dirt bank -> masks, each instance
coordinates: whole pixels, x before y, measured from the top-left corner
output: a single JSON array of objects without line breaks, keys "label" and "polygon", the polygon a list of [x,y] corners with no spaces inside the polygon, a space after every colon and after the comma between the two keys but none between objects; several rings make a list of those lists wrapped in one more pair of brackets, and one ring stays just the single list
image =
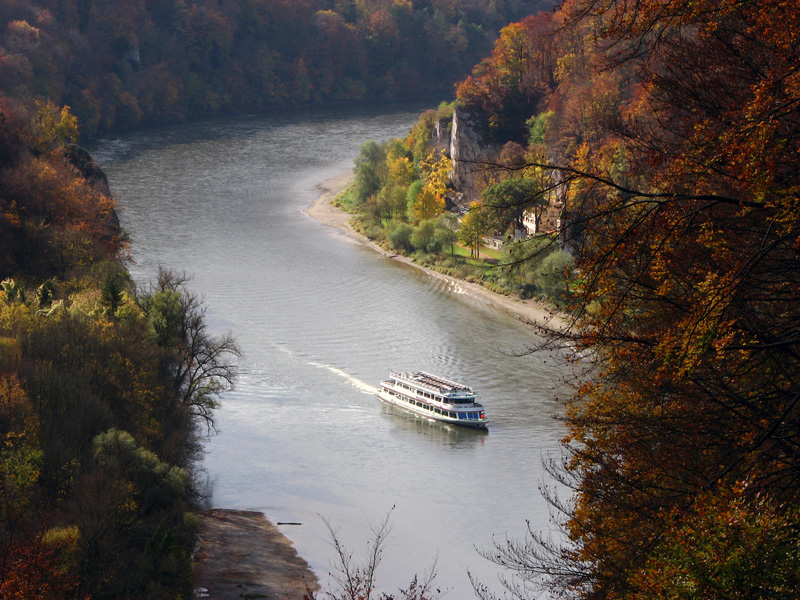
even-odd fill
[{"label": "dirt bank", "polygon": [[406,257],[389,253],[353,229],[350,223],[351,216],[331,204],[335,197],[353,181],[353,175],[346,174],[325,181],[318,185],[321,193],[312,205],[303,212],[323,223],[340,229],[360,242],[389,258],[403,262],[426,271],[433,276],[448,280],[452,285],[474,300],[498,306],[523,322],[531,325],[559,329],[567,326],[565,319],[536,301],[526,301],[495,293],[480,285],[450,277],[417,264]]},{"label": "dirt bank", "polygon": [[291,541],[287,538],[259,512],[223,509],[212,509],[200,513],[200,544],[195,557],[198,595],[213,600],[235,600],[260,598],[267,600],[301,600],[306,590],[317,591],[319,587],[317,579],[304,559],[299,557]]}]

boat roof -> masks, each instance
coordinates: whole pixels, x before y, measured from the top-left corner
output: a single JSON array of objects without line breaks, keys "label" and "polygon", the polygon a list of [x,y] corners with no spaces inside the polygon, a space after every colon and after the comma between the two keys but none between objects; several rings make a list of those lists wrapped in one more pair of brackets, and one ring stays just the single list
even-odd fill
[{"label": "boat roof", "polygon": [[411,372],[398,372],[392,371],[391,376],[395,378],[401,379],[421,387],[426,387],[440,394],[445,396],[457,393],[473,394],[475,393],[472,388],[463,384],[438,376],[423,371]]}]

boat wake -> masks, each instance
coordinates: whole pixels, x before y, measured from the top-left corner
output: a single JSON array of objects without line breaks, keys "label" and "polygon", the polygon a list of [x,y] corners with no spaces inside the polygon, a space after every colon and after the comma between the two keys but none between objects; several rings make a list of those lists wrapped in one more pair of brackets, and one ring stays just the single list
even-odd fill
[{"label": "boat wake", "polygon": [[312,362],[311,365],[327,370],[337,375],[345,380],[350,385],[359,391],[366,394],[374,395],[378,392],[378,388],[368,384],[365,382],[352,376],[344,371],[330,365],[320,363]]}]

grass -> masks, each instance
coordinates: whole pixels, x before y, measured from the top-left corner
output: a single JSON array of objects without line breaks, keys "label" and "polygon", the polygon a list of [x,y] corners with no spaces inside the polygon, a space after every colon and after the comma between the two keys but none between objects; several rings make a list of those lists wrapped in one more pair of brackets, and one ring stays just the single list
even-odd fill
[{"label": "grass", "polygon": [[[503,257],[502,251],[482,246],[480,248],[480,253],[482,257],[488,257],[492,259],[499,260]],[[454,255],[474,261],[474,259],[470,259],[470,250],[460,245],[456,244],[454,252]]]},{"label": "grass", "polygon": [[353,193],[355,186],[351,185],[337,195],[331,204],[340,208],[349,214],[357,214],[360,212],[356,205],[356,200]]}]

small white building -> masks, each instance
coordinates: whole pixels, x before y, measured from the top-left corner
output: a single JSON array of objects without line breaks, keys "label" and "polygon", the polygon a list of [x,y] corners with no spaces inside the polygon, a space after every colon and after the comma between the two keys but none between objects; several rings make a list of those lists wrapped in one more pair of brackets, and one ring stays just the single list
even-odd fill
[{"label": "small white building", "polygon": [[556,199],[551,199],[547,207],[543,210],[539,208],[527,210],[523,218],[523,224],[525,228],[526,235],[531,235],[541,233],[557,233],[561,231],[562,219],[564,205],[563,201]]}]

